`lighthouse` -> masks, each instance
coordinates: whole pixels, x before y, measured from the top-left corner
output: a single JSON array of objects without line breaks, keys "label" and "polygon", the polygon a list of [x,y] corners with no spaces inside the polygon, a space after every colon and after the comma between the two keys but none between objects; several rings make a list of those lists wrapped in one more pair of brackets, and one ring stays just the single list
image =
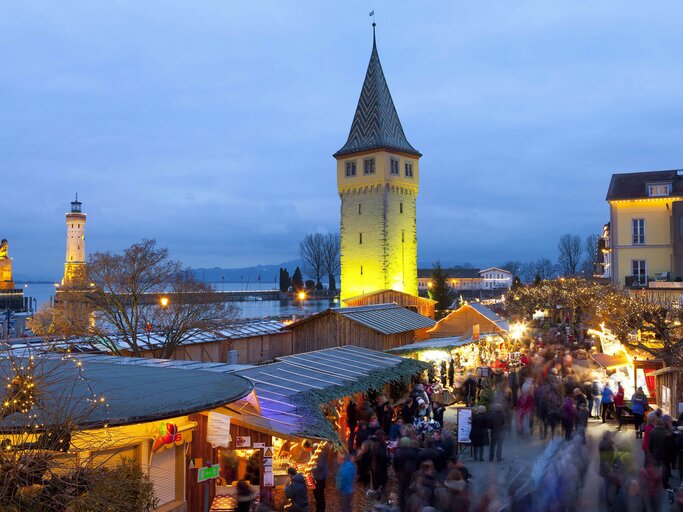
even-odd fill
[{"label": "lighthouse", "polygon": [[64,276],[62,282],[62,286],[76,286],[84,284],[86,278],[85,269],[85,236],[86,214],[81,210],[82,203],[78,201],[78,196],[76,193],[75,200],[71,202],[71,209],[66,215],[66,223],[67,227],[66,236],[66,254]]}]

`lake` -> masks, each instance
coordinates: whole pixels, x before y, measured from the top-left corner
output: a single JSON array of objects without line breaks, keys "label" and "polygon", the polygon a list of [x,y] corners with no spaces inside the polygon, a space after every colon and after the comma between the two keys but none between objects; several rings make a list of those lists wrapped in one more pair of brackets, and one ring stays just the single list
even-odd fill
[{"label": "lake", "polygon": [[[305,300],[302,305],[299,300],[277,300],[275,301],[249,301],[232,303],[239,307],[242,318],[280,317],[303,316],[336,306],[331,300]],[[55,293],[55,284],[36,284],[16,282],[16,287],[24,289],[25,296],[34,298],[38,308],[44,304],[49,304]],[[232,290],[236,291],[245,290],[267,290],[275,288],[273,283],[255,283],[210,283],[217,290]]]}]

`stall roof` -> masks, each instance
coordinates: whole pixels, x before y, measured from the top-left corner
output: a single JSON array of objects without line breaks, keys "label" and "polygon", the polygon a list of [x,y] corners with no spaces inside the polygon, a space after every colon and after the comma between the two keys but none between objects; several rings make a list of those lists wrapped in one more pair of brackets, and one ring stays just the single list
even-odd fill
[{"label": "stall roof", "polygon": [[433,327],[436,323],[431,319],[394,303],[340,308],[331,308],[293,323],[285,328],[294,329],[300,325],[317,319],[325,315],[332,314],[340,315],[380,333],[387,335]]},{"label": "stall roof", "polygon": [[475,302],[469,302],[467,305],[486,318],[496,325],[504,331],[509,332],[509,322],[501,317],[496,313],[486,306],[479,302],[473,301]]},{"label": "stall roof", "polygon": [[610,369],[631,364],[631,362],[625,354],[620,354],[617,356],[612,356],[607,354],[601,353],[596,353],[591,355],[595,362],[601,366],[606,369]]},{"label": "stall roof", "polygon": [[[73,356],[46,353],[32,355],[35,366],[34,376],[44,400],[58,402],[55,410],[34,410],[40,423],[49,425],[54,419],[54,414],[69,415],[69,419],[82,427],[98,427],[106,424],[113,426],[144,422],[185,415],[216,408],[233,402],[249,394],[253,388],[252,382],[238,375],[202,372],[186,372],[176,367],[159,364],[149,360],[98,355]],[[10,431],[14,429],[25,427],[26,416],[15,412],[0,420],[0,430]],[[0,371],[5,377],[13,375],[12,359],[28,363],[28,355],[18,355],[13,358],[0,361]]]},{"label": "stall roof", "polygon": [[262,416],[247,414],[240,416],[240,421],[255,428],[266,428],[281,435],[292,437],[309,437],[336,440],[336,434],[322,412],[321,406],[328,402],[357,392],[379,387],[396,380],[405,380],[426,368],[425,363],[359,347],[348,346],[338,347],[278,358],[278,362],[236,372],[253,382],[259,402]]},{"label": "stall roof", "polygon": [[479,340],[473,340],[472,338],[452,337],[446,338],[437,338],[418,342],[398,347],[393,348],[387,351],[391,353],[407,353],[418,352],[424,350],[447,350],[469,344]]}]

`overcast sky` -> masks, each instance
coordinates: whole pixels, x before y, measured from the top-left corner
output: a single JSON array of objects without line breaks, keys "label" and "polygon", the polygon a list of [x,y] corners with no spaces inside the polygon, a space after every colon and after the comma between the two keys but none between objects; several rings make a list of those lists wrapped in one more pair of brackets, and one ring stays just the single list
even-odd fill
[{"label": "overcast sky", "polygon": [[408,140],[423,153],[418,208],[419,261],[441,260],[487,265],[513,259],[555,258],[561,233],[596,234],[609,217],[605,196],[611,173],[683,167],[683,5],[679,2],[531,2],[412,1],[334,2],[119,1],[93,2],[6,0],[0,6],[0,161],[2,200],[0,238],[8,238],[16,273],[60,278],[65,250],[64,215],[76,191],[88,216],[86,250],[119,250],[143,238],[156,238],[188,266],[245,266],[260,263],[276,263],[296,257],[298,241],[308,232],[338,230],[339,209],[333,153],[345,143],[371,51],[370,9],[376,12],[378,47],[383,68]]}]

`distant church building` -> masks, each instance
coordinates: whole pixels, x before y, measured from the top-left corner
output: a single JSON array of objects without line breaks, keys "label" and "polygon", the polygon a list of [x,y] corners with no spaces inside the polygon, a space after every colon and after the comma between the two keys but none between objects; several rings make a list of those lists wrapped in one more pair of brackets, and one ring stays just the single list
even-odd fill
[{"label": "distant church building", "polygon": [[373,46],[369,64],[347,142],[333,155],[337,161],[337,179],[341,205],[341,300],[379,290],[391,289],[414,295],[418,295],[417,262],[416,204],[419,180],[419,159],[422,155],[407,141],[386,82],[377,51],[373,25]]},{"label": "distant church building", "polygon": [[66,224],[67,228],[66,237],[66,254],[64,276],[62,283],[63,286],[71,286],[85,283],[86,274],[85,269],[85,234],[86,214],[81,211],[81,207],[82,203],[78,201],[77,194],[75,200],[71,202],[71,208],[70,212],[66,214]]}]

